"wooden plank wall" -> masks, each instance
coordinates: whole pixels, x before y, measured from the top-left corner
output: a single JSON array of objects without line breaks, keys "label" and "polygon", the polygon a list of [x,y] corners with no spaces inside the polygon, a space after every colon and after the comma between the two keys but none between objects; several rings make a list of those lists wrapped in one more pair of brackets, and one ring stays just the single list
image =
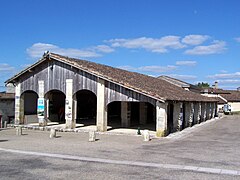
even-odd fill
[{"label": "wooden plank wall", "polygon": [[21,84],[21,94],[25,91],[30,90],[34,91],[38,94],[38,81],[43,79],[44,83],[44,92],[45,94],[51,90],[57,90],[62,91],[65,95],[66,93],[66,79],[73,79],[73,94],[77,92],[79,90],[86,89],[91,91],[96,94],[97,92],[97,77],[86,72],[84,72],[68,65],[57,61],[49,61],[39,65],[36,70],[35,68],[33,71],[26,74],[22,75],[20,80]]},{"label": "wooden plank wall", "polygon": [[144,102],[148,102],[154,105],[155,107],[156,102],[157,101],[149,97],[126,88],[114,83],[110,82],[106,82],[105,87],[105,100],[106,104],[108,104],[114,101],[121,101]]}]

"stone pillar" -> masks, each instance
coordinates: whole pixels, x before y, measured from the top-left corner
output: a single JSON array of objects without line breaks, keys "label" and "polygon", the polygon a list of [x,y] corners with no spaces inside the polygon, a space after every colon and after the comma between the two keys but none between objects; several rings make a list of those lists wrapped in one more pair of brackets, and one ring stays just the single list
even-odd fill
[{"label": "stone pillar", "polygon": [[140,107],[139,105],[140,111],[139,112],[140,124],[145,125],[143,124],[147,124],[147,106],[145,102],[140,102]]},{"label": "stone pillar", "polygon": [[4,121],[4,126],[2,127],[7,128],[7,121]]},{"label": "stone pillar", "polygon": [[194,106],[192,102],[188,102],[186,103],[185,104],[185,122],[184,126],[185,128],[187,127],[191,127],[193,124],[194,108]]},{"label": "stone pillar", "polygon": [[215,103],[213,103],[213,118],[217,117],[217,104]]},{"label": "stone pillar", "polygon": [[38,81],[38,87],[39,85],[38,94],[39,96],[38,101],[38,105],[37,109],[38,113],[38,118],[39,126],[43,126],[47,125],[47,120],[43,117],[47,117],[45,115],[45,110],[46,112],[45,107],[44,92],[44,81]]},{"label": "stone pillar", "polygon": [[191,111],[190,104],[191,103],[187,102],[185,104],[185,122],[184,126],[185,128],[189,126],[190,120],[190,116],[191,112],[190,114]]},{"label": "stone pillar", "polygon": [[190,103],[190,110],[189,123],[189,127],[190,127],[194,125],[193,120],[194,122],[194,103]]},{"label": "stone pillar", "polygon": [[161,137],[165,136],[165,134],[167,130],[167,103],[162,103],[158,101],[156,103],[156,135],[157,137]]},{"label": "stone pillar", "polygon": [[121,102],[121,126],[124,127],[130,127],[130,119],[131,111],[130,113],[129,103],[127,102]]},{"label": "stone pillar", "polygon": [[107,131],[107,109],[105,101],[105,81],[102,79],[98,78],[97,91],[97,131]]},{"label": "stone pillar", "polygon": [[199,124],[200,123],[201,113],[201,103],[196,102],[194,105],[194,121],[193,119],[194,124]]},{"label": "stone pillar", "polygon": [[174,104],[173,113],[173,130],[176,131],[180,131],[182,127],[181,113],[182,103],[178,103],[180,102]]},{"label": "stone pillar", "polygon": [[215,116],[215,104],[213,103],[211,103],[211,111],[212,109],[211,113],[211,117],[214,118]]},{"label": "stone pillar", "polygon": [[73,101],[73,120],[75,124],[76,127],[77,113],[77,101],[75,98]]},{"label": "stone pillar", "polygon": [[76,123],[73,117],[73,80],[71,79],[66,79],[66,91],[65,108],[65,116],[66,124],[66,128],[69,129],[75,128],[75,125]]},{"label": "stone pillar", "polygon": [[15,88],[15,124],[21,124],[21,114],[22,114],[21,110],[21,106],[25,106],[22,104],[21,103],[21,98],[20,100],[21,96],[21,85],[22,84],[18,83]]},{"label": "stone pillar", "polygon": [[46,99],[45,103],[46,101],[46,109],[45,107],[46,113],[45,118],[48,119],[50,114],[49,113],[49,99]]},{"label": "stone pillar", "polygon": [[212,107],[213,109],[212,104],[210,101],[209,106],[209,119],[213,118],[212,117]]},{"label": "stone pillar", "polygon": [[206,111],[206,120],[209,120],[210,116],[210,103],[206,103],[206,107],[205,105]]},{"label": "stone pillar", "polygon": [[204,101],[201,105],[201,122],[206,121],[206,104]]},{"label": "stone pillar", "polygon": [[184,118],[184,112],[185,114],[183,106],[185,106],[183,105],[185,104],[180,102],[180,113],[178,118],[179,126],[179,130],[182,130],[184,125],[183,126]]},{"label": "stone pillar", "polygon": [[24,124],[25,117],[24,116],[24,96],[20,96],[20,124]]}]

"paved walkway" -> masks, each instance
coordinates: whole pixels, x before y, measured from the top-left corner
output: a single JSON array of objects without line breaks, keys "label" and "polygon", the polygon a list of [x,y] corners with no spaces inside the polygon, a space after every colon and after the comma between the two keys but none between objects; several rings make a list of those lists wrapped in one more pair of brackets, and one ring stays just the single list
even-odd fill
[{"label": "paved walkway", "polygon": [[91,162],[104,163],[120,165],[140,166],[145,167],[159,168],[170,169],[182,170],[189,171],[207,173],[219,174],[228,175],[240,176],[240,171],[227,169],[221,169],[204,167],[192,166],[183,165],[169,164],[151,163],[140,161],[123,161],[119,160],[105,159],[89,157],[74,156],[61,154],[40,153],[39,152],[25,151],[9,149],[0,148],[0,151],[15,153],[29,155],[41,156],[45,157],[56,158],[74,160]]}]

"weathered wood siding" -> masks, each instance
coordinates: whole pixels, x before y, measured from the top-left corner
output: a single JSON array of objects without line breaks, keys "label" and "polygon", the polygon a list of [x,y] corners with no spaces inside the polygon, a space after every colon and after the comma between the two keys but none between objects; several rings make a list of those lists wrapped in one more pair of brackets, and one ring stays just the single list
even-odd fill
[{"label": "weathered wood siding", "polygon": [[157,101],[149,97],[142,94],[138,93],[134,91],[121,86],[113,83],[111,82],[106,82],[105,85],[105,100],[106,104],[108,104],[114,101],[127,101],[144,102],[148,102],[154,105],[155,107],[156,102]]},{"label": "weathered wood siding", "polygon": [[26,74],[22,75],[20,80],[21,84],[21,94],[25,91],[30,90],[34,91],[38,94],[38,81],[43,79],[44,83],[44,94],[51,90],[57,90],[61,91],[66,94],[66,79],[73,79],[73,94],[80,90],[85,89],[89,90],[96,94],[97,92],[97,78],[94,76],[88,73],[75,68],[63,63],[56,61],[49,61],[40,65],[35,69],[33,71]]}]

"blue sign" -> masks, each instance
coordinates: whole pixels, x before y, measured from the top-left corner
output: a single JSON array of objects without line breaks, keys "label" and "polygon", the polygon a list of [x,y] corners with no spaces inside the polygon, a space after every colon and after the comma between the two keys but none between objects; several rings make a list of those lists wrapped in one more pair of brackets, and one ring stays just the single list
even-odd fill
[{"label": "blue sign", "polygon": [[38,98],[37,110],[38,118],[44,118],[44,98]]}]

